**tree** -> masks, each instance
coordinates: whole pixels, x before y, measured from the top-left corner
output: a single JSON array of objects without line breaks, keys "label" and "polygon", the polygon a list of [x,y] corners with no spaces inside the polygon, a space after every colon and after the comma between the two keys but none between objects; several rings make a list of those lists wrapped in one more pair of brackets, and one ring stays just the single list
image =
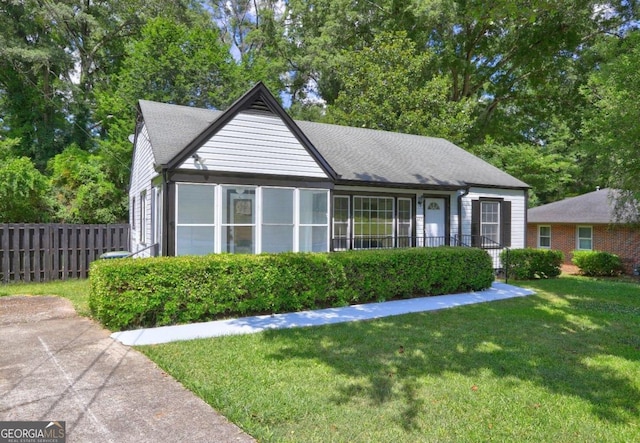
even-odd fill
[{"label": "tree", "polygon": [[49,161],[48,170],[51,176],[52,192],[58,208],[55,218],[61,222],[72,223],[114,223],[126,220],[126,188],[117,188],[108,175],[103,159],[100,155],[91,154],[75,145],[71,145],[62,152]]},{"label": "tree", "polygon": [[592,74],[588,84],[582,91],[592,105],[591,112],[585,115],[583,128],[584,134],[584,142],[592,158],[600,170],[605,172],[608,186],[624,191],[618,203],[617,212],[619,218],[628,221],[640,221],[634,211],[627,211],[629,205],[637,206],[640,201],[640,127],[640,109],[638,105],[638,92],[640,88],[640,31],[631,31],[622,38],[609,38],[602,44],[602,51],[608,55]]},{"label": "tree", "polygon": [[[566,76],[577,73],[572,67],[599,34],[617,29],[637,19],[636,2],[620,1],[608,2],[606,8],[596,0],[564,0],[557,2],[538,0],[528,2],[501,0],[487,3],[481,0],[427,0],[404,2],[389,0],[355,2],[348,0],[289,0],[283,17],[288,43],[285,54],[298,78],[298,88],[312,80],[318,85],[319,94],[331,106],[345,87],[344,79],[339,76],[340,68],[351,63],[352,58],[365,47],[369,47],[380,33],[404,31],[419,51],[431,51],[437,55],[435,71],[449,80],[448,98],[452,101],[477,100],[474,129],[469,134],[469,144],[482,143],[486,135],[494,136],[500,143],[503,132],[496,135],[491,124],[498,112],[504,128],[512,127],[509,121],[523,121],[522,115],[536,110],[539,102],[543,111],[548,111],[556,97],[546,95],[552,90],[547,85],[557,85],[556,93],[578,91],[576,86],[566,87],[577,80]],[[535,124],[549,114],[535,111]]]},{"label": "tree", "polygon": [[333,104],[328,107],[328,119],[346,125],[440,137],[459,143],[463,143],[472,121],[473,103],[467,100],[453,101],[449,100],[450,83],[446,77],[432,73],[435,56],[430,50],[417,51],[414,43],[406,37],[406,32],[391,34],[385,33],[375,38],[371,46],[351,54],[351,62],[339,68],[335,75],[340,79],[343,87]]},{"label": "tree", "polygon": [[551,149],[524,143],[508,145],[502,145],[498,144],[488,137],[483,144],[473,148],[472,152],[497,167],[530,185],[532,189],[529,195],[529,206],[535,206],[562,199],[567,192],[567,187],[573,183],[578,172],[576,164],[567,160]]},{"label": "tree", "polygon": [[10,152],[20,141],[13,139],[0,141],[0,192],[0,223],[32,223],[49,221],[51,202],[48,197],[50,191],[48,179],[40,173],[29,158],[12,156]]}]

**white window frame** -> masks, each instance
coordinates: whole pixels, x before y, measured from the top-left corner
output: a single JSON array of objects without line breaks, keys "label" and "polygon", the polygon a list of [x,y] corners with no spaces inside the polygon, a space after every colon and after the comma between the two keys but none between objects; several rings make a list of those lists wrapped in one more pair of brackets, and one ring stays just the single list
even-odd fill
[{"label": "white window frame", "polygon": [[140,215],[139,220],[140,224],[139,241],[141,245],[146,245],[147,239],[147,193],[146,189],[140,192],[139,202],[140,206]]},{"label": "white window frame", "polygon": [[[399,247],[413,247],[413,241],[412,237],[413,231],[413,221],[414,217],[413,210],[413,203],[411,198],[399,197],[398,196],[396,206],[396,232],[395,230],[396,246]],[[408,202],[409,206],[409,214],[408,223],[405,221],[401,221],[400,216],[400,202]],[[401,225],[407,227],[408,227],[408,243],[405,245],[400,245],[399,242],[401,239],[399,235]]]},{"label": "white window frame", "polygon": [[[260,242],[256,246],[256,252],[263,253],[263,230],[264,226],[290,226],[292,230],[292,251],[297,250],[297,245],[298,229],[296,225],[297,200],[298,198],[296,188],[288,187],[266,186],[257,188],[259,189],[259,199],[256,192],[256,199],[259,204],[260,211],[256,215],[256,222],[258,222],[259,229],[256,229],[256,237],[260,237]],[[292,191],[292,220],[290,224],[286,223],[270,223],[264,221],[264,191],[268,189],[283,190]]]},{"label": "white window frame", "polygon": [[[538,248],[545,249],[550,249],[551,247],[551,226],[549,225],[539,225],[538,228],[538,234],[537,238]],[[548,228],[548,235],[543,236],[541,232],[543,228]],[[541,239],[544,238],[548,238],[548,245],[542,245]]]},{"label": "white window frame", "polygon": [[[295,230],[294,249],[298,252],[312,252],[310,251],[302,251],[300,245],[300,232],[302,227],[324,227],[326,230],[326,234],[325,251],[329,251],[330,241],[331,241],[329,228],[330,224],[330,214],[332,213],[331,196],[329,190],[318,188],[298,188],[294,191],[296,196],[295,203],[295,225],[294,232]],[[325,223],[302,223],[301,216],[302,199],[301,195],[303,191],[322,192],[326,193],[326,197],[327,205],[326,210]]]},{"label": "white window frame", "polygon": [[[375,249],[390,248],[394,245],[385,245],[386,241],[383,241],[383,245],[379,246],[377,243],[375,247],[371,246],[372,237],[379,237],[379,235],[374,236],[370,235],[358,234],[358,227],[367,225],[365,223],[357,221],[356,212],[358,207],[357,200],[360,199],[391,200],[391,209],[385,211],[391,213],[391,218],[388,222],[384,220],[383,225],[391,227],[391,232],[388,237],[390,237],[391,241],[396,238],[396,222],[397,218],[396,213],[396,198],[392,196],[382,196],[376,195],[372,196],[360,195],[353,195],[353,211],[352,215],[353,221],[353,231],[354,249]],[[358,239],[368,240],[368,247],[356,244]],[[370,217],[368,224],[370,228],[372,225],[371,220],[374,218]],[[386,240],[386,234],[384,238],[380,238],[376,241]],[[379,205],[377,211],[380,212]],[[369,214],[371,214],[371,210],[369,210]]]},{"label": "white window frame", "polygon": [[[488,238],[498,246],[501,242],[500,243],[501,236],[501,202],[497,200],[480,200],[480,234],[483,239]],[[485,205],[495,205],[497,209],[497,221],[488,222],[484,221]],[[495,234],[496,238],[492,238],[485,234],[484,226],[494,226],[497,228]],[[484,246],[493,246],[491,245],[483,245]]]},{"label": "white window frame", "polygon": [[179,215],[178,210],[179,206],[180,190],[180,186],[214,186],[214,202],[209,202],[209,205],[220,201],[220,196],[217,190],[218,186],[214,184],[202,183],[181,182],[176,184],[175,211],[174,219],[175,223],[174,238],[174,252],[177,256],[179,250],[178,235],[179,227],[210,227],[214,232],[214,253],[220,252],[220,237],[218,228],[220,224],[219,217],[220,219],[219,211],[214,211],[214,223],[179,223]]},{"label": "white window frame", "polygon": [[[333,198],[332,227],[332,235],[337,242],[333,246],[336,251],[349,249],[351,242],[351,232],[352,234],[351,225],[351,197],[348,195],[335,195]],[[344,225],[346,221],[340,221],[336,222],[335,215],[335,211],[337,207],[336,202],[338,199],[346,200],[347,204],[346,232],[346,236],[336,237],[336,224]],[[346,247],[335,247],[341,243],[339,242],[344,242]]]},{"label": "white window frame", "polygon": [[[579,250],[593,250],[593,227],[589,225],[578,225],[576,228],[576,249]],[[589,237],[581,237],[580,234],[580,229],[589,229],[590,235]],[[587,240],[591,243],[589,248],[582,248],[581,245],[581,240]]]}]

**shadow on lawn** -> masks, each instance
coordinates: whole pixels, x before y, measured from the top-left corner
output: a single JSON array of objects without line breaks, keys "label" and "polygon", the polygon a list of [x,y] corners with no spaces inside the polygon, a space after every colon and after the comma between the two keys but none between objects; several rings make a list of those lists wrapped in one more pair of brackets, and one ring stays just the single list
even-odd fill
[{"label": "shadow on lawn", "polygon": [[615,357],[636,362],[640,360],[639,316],[638,295],[630,299],[584,295],[578,285],[560,295],[542,295],[434,312],[369,321],[315,328],[265,333],[265,337],[291,338],[291,343],[272,355],[274,359],[302,358],[321,361],[353,380],[334,395],[334,402],[345,403],[356,397],[367,397],[374,405],[397,399],[405,403],[403,422],[406,429],[418,426],[416,420],[424,406],[422,376],[456,373],[472,377],[488,370],[495,376],[507,378],[516,383],[520,380],[536,384],[552,392],[584,399],[591,404],[593,413],[603,420],[624,424],[640,413],[640,392],[630,379],[609,366],[603,359]]}]

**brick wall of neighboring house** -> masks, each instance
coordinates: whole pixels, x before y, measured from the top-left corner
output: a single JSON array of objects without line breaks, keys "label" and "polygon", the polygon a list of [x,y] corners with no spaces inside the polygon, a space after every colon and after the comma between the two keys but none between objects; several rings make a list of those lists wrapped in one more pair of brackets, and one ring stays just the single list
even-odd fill
[{"label": "brick wall of neighboring house", "polygon": [[538,226],[551,226],[551,249],[564,251],[565,264],[571,265],[572,256],[571,252],[577,248],[577,226],[592,226],[593,250],[609,252],[618,255],[622,260],[625,267],[625,272],[629,274],[633,273],[634,266],[640,265],[640,229],[628,227],[604,225],[570,224],[536,224],[530,223],[527,227],[527,247],[538,248]]}]

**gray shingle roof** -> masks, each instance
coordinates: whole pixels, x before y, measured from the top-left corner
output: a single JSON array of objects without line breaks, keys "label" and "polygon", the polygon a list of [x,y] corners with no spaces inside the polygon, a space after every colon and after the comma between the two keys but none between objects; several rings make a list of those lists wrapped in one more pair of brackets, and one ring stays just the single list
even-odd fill
[{"label": "gray shingle roof", "polygon": [[327,161],[343,180],[373,182],[378,183],[460,187],[467,185],[483,185],[516,188],[526,188],[528,185],[444,139],[361,128],[297,121],[299,126]]},{"label": "gray shingle roof", "polygon": [[[528,185],[453,144],[443,139],[367,129],[300,121],[295,122],[326,161],[340,175],[339,180],[392,185],[406,185],[429,188],[438,186],[459,187],[474,185],[513,188],[528,188]],[[150,138],[156,164],[166,164],[225,112],[140,100],[140,107]]]},{"label": "gray shingle roof", "polygon": [[528,223],[566,223],[607,224],[615,222],[613,210],[614,205],[612,200],[615,196],[615,191],[607,188],[570,198],[529,209],[527,213],[528,219]]},{"label": "gray shingle roof", "polygon": [[190,142],[213,123],[224,112],[199,108],[167,104],[144,100],[140,100],[139,104],[149,136],[156,164],[161,165],[166,164]]}]

